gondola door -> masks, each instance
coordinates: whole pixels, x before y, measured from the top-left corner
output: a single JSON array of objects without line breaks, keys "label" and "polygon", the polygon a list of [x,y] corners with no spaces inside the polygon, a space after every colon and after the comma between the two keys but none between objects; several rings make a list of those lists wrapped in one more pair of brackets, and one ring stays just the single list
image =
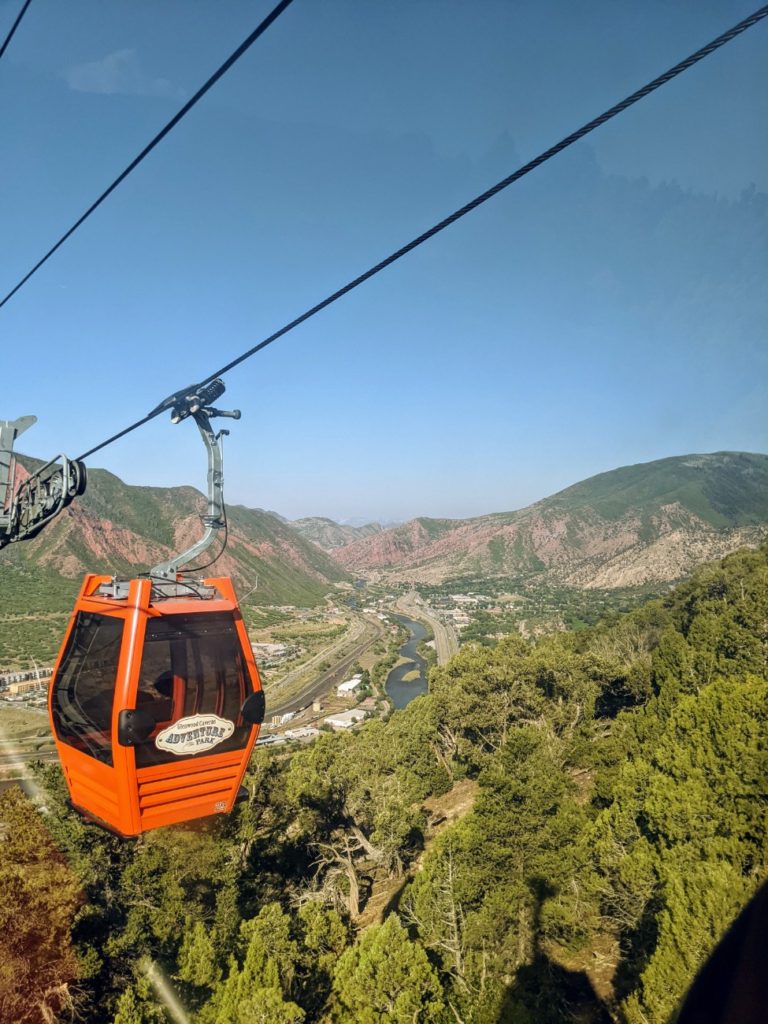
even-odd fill
[{"label": "gondola door", "polygon": [[150,606],[144,625],[143,637],[136,637],[142,655],[128,707],[134,710],[140,726],[131,754],[135,759],[135,790],[140,831],[232,810],[263,715],[243,715],[257,702],[263,707],[261,683],[231,582],[227,579],[205,581],[219,592],[220,598],[206,601],[178,598]]},{"label": "gondola door", "polygon": [[138,823],[138,810],[131,785],[130,771],[133,753],[117,742],[118,719],[131,687],[132,676],[138,670],[135,663],[136,635],[141,623],[140,606],[149,600],[149,580],[132,581],[127,600],[116,601],[97,596],[96,590],[108,577],[89,574],[84,581],[52,676],[49,693],[49,711],[58,752],[73,805],[87,817],[124,835],[136,833]]}]

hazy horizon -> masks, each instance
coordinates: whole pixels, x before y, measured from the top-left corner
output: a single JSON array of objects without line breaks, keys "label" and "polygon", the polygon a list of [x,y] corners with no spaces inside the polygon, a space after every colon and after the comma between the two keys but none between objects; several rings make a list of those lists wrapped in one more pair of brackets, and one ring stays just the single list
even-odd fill
[{"label": "hazy horizon", "polygon": [[[517,512],[572,486],[612,471],[648,463],[637,463],[624,466],[614,466],[595,472],[588,477],[570,480],[551,492],[538,495],[521,505],[502,508],[489,508],[464,516],[443,514],[439,511],[413,511],[399,518],[377,515],[375,510],[366,515],[347,515],[343,510],[334,512],[311,510],[290,514],[282,509],[231,499],[225,487],[225,501],[227,505],[239,505],[250,508],[256,508],[278,516],[290,522],[307,518],[327,519],[340,525],[363,526],[377,523],[387,529],[417,518],[448,519],[461,520],[502,513]],[[663,461],[669,458],[680,458],[722,454],[739,454],[760,455],[768,458],[768,452],[750,451],[721,451],[708,452],[687,452],[664,456],[657,460],[647,461]],[[183,481],[176,484],[152,484],[139,480],[130,480],[120,477],[123,483],[133,486],[192,486],[204,494],[204,485],[199,482]],[[90,469],[112,471],[103,466],[90,465]],[[16,452],[24,457],[40,458],[27,452]]]}]

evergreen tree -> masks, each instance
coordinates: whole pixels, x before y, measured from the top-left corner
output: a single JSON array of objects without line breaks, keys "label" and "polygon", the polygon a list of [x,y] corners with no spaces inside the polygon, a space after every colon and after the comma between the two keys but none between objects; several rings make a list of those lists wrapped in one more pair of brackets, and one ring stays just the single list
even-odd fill
[{"label": "evergreen tree", "polygon": [[299,955],[298,943],[291,938],[292,922],[276,902],[265,905],[256,917],[242,923],[238,945],[242,959],[240,964],[234,955],[230,957],[227,978],[216,986],[212,997],[201,1013],[201,1020],[215,1024],[251,1024],[264,1019],[264,1006],[278,1008],[284,1016],[275,1016],[275,1020],[290,1022],[303,1020],[303,1011],[288,999],[294,985]]},{"label": "evergreen tree", "polygon": [[117,1011],[114,1018],[113,1024],[145,1024],[145,1019],[140,1000],[136,991],[135,986],[129,985],[118,999],[117,1007]]},{"label": "evergreen tree", "polygon": [[763,806],[768,788],[768,752],[764,743],[768,725],[768,681],[754,677],[717,679],[696,696],[686,697],[673,712],[653,758],[640,820],[653,838],[654,871],[658,880],[658,907],[652,926],[653,945],[637,991],[625,1002],[629,1020],[643,1022],[643,1014],[657,1020],[669,1015],[682,997],[693,976],[766,873],[768,829]]},{"label": "evergreen tree", "polygon": [[642,973],[638,990],[625,1000],[623,1008],[628,1024],[643,1024],[647,1021],[669,1021],[694,976],[753,892],[754,884],[728,861],[715,860],[687,866],[682,870],[671,870],[667,864],[664,872],[669,876],[663,891],[663,906],[657,920],[658,937],[647,967]]},{"label": "evergreen tree", "polygon": [[391,915],[383,925],[368,929],[357,944],[346,951],[340,959],[334,975],[334,989],[338,1002],[335,1018],[340,1024],[423,1024],[437,1020],[444,1008],[439,980],[421,944],[408,938],[407,932],[395,915]]},{"label": "evergreen tree", "polygon": [[112,1024],[167,1024],[167,1018],[164,1011],[155,1000],[148,980],[143,977],[139,977],[122,992],[117,1001],[117,1008]]},{"label": "evergreen tree", "polygon": [[179,978],[195,986],[212,988],[221,976],[217,967],[214,946],[210,936],[204,924],[200,920],[193,922],[188,915],[185,920],[184,935],[178,958]]},{"label": "evergreen tree", "polygon": [[213,833],[179,829],[150,831],[136,842],[132,857],[120,876],[121,904],[126,911],[125,926],[111,938],[108,950],[112,955],[133,956],[139,951],[166,959],[174,958],[181,938],[179,926],[186,916],[204,919],[213,911],[217,892],[231,873],[230,848]]},{"label": "evergreen tree", "polygon": [[300,907],[295,921],[299,931],[300,965],[300,1004],[312,1013],[319,1012],[325,1003],[330,992],[333,972],[336,964],[349,942],[348,930],[340,916],[335,910],[322,907],[318,902],[310,901]]},{"label": "evergreen tree", "polygon": [[279,988],[271,988],[256,988],[238,1005],[236,1020],[236,1024],[301,1024],[305,1019],[305,1011],[293,1002],[284,1000],[282,993]]},{"label": "evergreen tree", "polygon": [[242,988],[251,984],[279,988],[286,996],[292,991],[299,954],[298,943],[291,937],[292,923],[290,918],[277,903],[269,903],[262,908],[258,916],[242,923],[240,945],[244,952],[244,957],[241,972]]},{"label": "evergreen tree", "polygon": [[0,1020],[22,1024],[34,1024],[72,1006],[70,986],[78,977],[78,965],[71,939],[71,931],[77,910],[83,899],[78,881],[53,842],[37,809],[16,786],[0,794],[0,935]]}]

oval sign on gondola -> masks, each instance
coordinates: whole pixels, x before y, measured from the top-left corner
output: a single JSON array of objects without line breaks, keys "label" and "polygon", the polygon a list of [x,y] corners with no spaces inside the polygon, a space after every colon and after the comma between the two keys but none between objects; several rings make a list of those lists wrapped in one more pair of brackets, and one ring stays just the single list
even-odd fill
[{"label": "oval sign on gondola", "polygon": [[234,724],[213,714],[198,714],[182,718],[158,734],[155,741],[156,748],[178,755],[189,755],[211,749],[231,736],[234,731]]}]

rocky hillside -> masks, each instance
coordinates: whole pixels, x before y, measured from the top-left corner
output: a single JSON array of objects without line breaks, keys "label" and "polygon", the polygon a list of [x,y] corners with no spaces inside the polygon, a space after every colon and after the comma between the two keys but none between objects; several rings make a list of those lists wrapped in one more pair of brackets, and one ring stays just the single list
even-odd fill
[{"label": "rocky hillside", "polygon": [[[202,533],[200,514],[205,511],[205,498],[194,487],[166,488],[129,486],[107,471],[89,468],[88,490],[33,540],[13,545],[0,553],[0,569],[7,568],[6,578],[28,575],[50,581],[55,577],[76,578],[88,570],[127,575],[142,572],[186,547]],[[225,552],[209,570],[211,574],[231,575],[241,592],[252,591],[250,603],[312,605],[320,602],[334,582],[346,577],[343,569],[274,514],[241,506],[227,506],[229,534]]]},{"label": "rocky hillside", "polygon": [[291,526],[304,538],[316,544],[326,551],[331,551],[337,548],[348,545],[362,539],[381,533],[383,528],[379,523],[371,523],[358,527],[338,523],[330,519],[322,517],[307,517],[290,522]]},{"label": "rocky hillside", "polygon": [[757,545],[768,533],[768,455],[721,452],[670,458],[614,470],[576,484],[523,510],[462,520],[420,518],[333,551],[333,556],[349,572],[377,575],[390,580],[436,583],[465,576],[538,576],[553,583],[588,588],[616,588],[676,580],[688,575],[696,564],[723,556],[743,545]]}]

